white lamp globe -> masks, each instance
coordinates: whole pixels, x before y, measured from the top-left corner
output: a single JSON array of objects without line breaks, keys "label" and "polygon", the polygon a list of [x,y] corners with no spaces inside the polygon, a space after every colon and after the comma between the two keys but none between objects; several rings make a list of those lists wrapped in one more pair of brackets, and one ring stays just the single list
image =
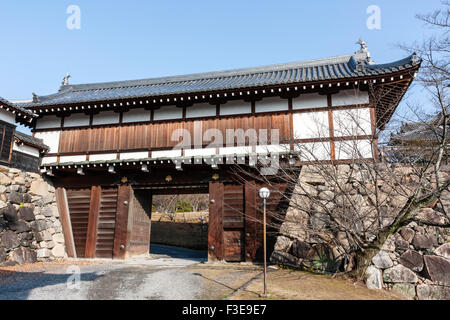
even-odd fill
[{"label": "white lamp globe", "polygon": [[270,190],[267,188],[264,187],[259,190],[259,196],[263,199],[267,199],[270,195]]}]

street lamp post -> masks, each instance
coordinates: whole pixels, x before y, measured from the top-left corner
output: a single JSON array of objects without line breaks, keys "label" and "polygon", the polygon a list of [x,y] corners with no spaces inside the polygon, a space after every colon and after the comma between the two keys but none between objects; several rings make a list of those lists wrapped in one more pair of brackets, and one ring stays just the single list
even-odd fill
[{"label": "street lamp post", "polygon": [[266,249],[266,201],[267,199],[270,195],[270,190],[264,187],[259,190],[259,195],[263,200],[263,240],[264,260],[264,296],[266,296],[266,275],[267,270]]}]

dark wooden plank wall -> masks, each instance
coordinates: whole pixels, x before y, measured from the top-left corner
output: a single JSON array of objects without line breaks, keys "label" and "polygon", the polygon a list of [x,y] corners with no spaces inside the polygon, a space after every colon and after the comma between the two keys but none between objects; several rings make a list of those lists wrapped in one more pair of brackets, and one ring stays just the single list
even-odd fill
[{"label": "dark wooden plank wall", "polygon": [[[179,121],[158,123],[101,127],[78,129],[66,129],[61,132],[59,143],[59,153],[79,153],[99,151],[110,151],[144,149],[160,149],[173,147],[178,144],[178,141],[171,141],[172,133],[177,129],[186,129],[191,133],[191,137],[194,137],[194,127],[202,127],[202,134],[207,130],[212,128],[220,130],[223,134],[225,139],[226,129],[242,129],[246,130],[250,128],[259,129],[279,129],[279,137],[281,142],[291,140],[288,114],[276,114],[274,115],[265,115],[225,118],[191,121]],[[270,130],[268,131],[268,139],[270,139]],[[204,141],[206,145],[210,141]]]}]

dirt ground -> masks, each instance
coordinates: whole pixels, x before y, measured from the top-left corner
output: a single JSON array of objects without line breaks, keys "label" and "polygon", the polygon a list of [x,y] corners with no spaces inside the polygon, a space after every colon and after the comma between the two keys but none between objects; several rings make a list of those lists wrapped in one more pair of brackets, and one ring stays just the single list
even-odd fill
[{"label": "dirt ground", "polygon": [[[87,299],[110,300],[134,299],[141,300],[153,299],[158,300],[220,300],[224,299],[237,300],[271,299],[278,300],[383,300],[406,299],[400,295],[385,291],[368,290],[363,283],[357,283],[348,278],[314,274],[307,272],[268,267],[267,282],[269,296],[265,298],[259,297],[263,290],[262,266],[249,264],[215,263],[207,263],[204,257],[191,250],[181,249],[168,250],[161,246],[161,252],[141,256],[128,260],[72,260],[48,263],[42,263],[0,268],[0,300],[70,299],[83,300]],[[71,275],[67,270],[76,265],[81,272],[79,288],[72,288],[66,285]]]},{"label": "dirt ground", "polygon": [[[301,271],[285,269],[278,269],[269,268],[267,275],[267,287],[268,297],[264,298],[260,296],[263,292],[263,279],[262,268],[256,266],[219,265],[201,266],[196,266],[188,268],[214,283],[219,284],[228,289],[223,295],[223,299],[238,300],[272,299],[279,300],[401,300],[406,298],[396,293],[386,291],[370,290],[362,283],[356,282],[352,279],[341,277],[332,278],[332,276],[315,274]],[[212,287],[205,298],[217,295]]]}]

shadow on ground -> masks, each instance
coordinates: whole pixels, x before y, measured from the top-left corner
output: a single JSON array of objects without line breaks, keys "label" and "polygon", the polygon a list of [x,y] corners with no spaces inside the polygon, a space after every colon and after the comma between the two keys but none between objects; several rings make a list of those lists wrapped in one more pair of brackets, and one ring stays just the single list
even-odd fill
[{"label": "shadow on ground", "polygon": [[75,283],[74,281],[88,282],[93,281],[102,276],[94,272],[92,273],[82,273],[78,275],[74,275],[74,273],[69,273],[65,274],[59,273],[31,272],[4,271],[0,270],[0,300],[24,300],[28,299],[32,290],[40,288],[41,289],[46,287],[57,286],[67,288]]},{"label": "shadow on ground", "polygon": [[151,243],[150,248],[150,256],[157,258],[162,256],[167,257],[178,259],[192,260],[201,261],[207,261],[207,251],[195,250],[176,247],[156,244]]}]

